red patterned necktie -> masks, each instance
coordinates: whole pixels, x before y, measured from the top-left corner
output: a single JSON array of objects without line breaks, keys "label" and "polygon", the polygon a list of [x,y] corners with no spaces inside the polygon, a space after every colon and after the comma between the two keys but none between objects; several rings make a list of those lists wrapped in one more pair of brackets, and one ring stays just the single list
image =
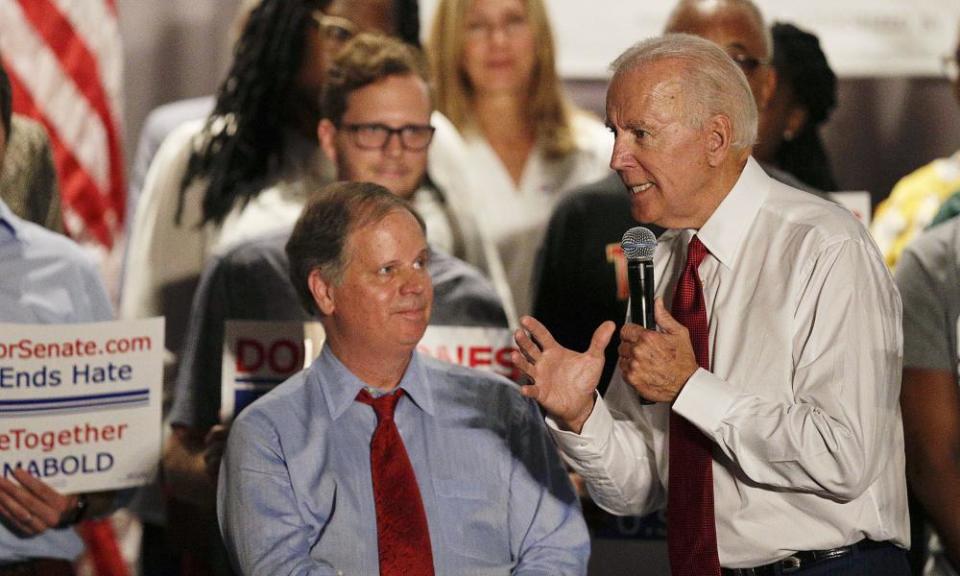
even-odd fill
[{"label": "red patterned necktie", "polygon": [[[712,442],[693,425],[675,412],[670,413],[668,511],[668,545],[672,576],[720,576],[720,569],[718,557],[714,511],[712,468]],[[672,306],[672,315],[688,329],[697,361],[701,367],[709,369],[709,331],[701,280],[697,270],[708,251],[695,235],[688,245],[687,262],[675,290]]]},{"label": "red patterned necktie", "polygon": [[371,469],[376,511],[380,576],[434,575],[431,545],[426,516],[414,471],[393,418],[396,405],[403,392],[402,388],[395,393],[374,398],[365,390],[360,390],[356,400],[372,406],[379,421],[371,439]]}]

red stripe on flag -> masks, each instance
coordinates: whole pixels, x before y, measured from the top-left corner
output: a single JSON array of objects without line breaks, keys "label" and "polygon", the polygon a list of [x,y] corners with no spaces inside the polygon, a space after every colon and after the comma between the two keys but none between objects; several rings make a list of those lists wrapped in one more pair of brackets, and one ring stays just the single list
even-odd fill
[{"label": "red stripe on flag", "polygon": [[[109,185],[108,196],[118,225],[122,224],[124,214],[125,190],[123,183],[123,163],[118,132],[110,112],[109,101],[100,78],[98,61],[69,21],[50,0],[18,0],[25,17],[57,57],[64,72],[70,76],[104,126],[107,137],[109,165]],[[76,212],[82,212],[79,206],[71,206]],[[105,244],[109,247],[113,244],[110,238]],[[73,180],[65,173],[60,173],[68,180]],[[67,196],[72,196],[68,190]]]},{"label": "red stripe on flag", "polygon": [[37,106],[31,95],[22,88],[22,83],[10,67],[6,67],[11,80],[13,91],[14,110],[18,113],[37,119],[44,125],[53,146],[54,160],[60,180],[61,201],[69,205],[86,223],[90,235],[106,246],[111,246],[110,230],[104,219],[104,214],[107,208],[105,204],[106,199],[101,194],[97,185],[64,143],[55,127],[50,124],[49,120]]},{"label": "red stripe on flag", "polygon": [[129,576],[128,571],[117,542],[115,532],[109,518],[104,518],[82,522],[77,528],[86,546],[94,565],[97,576]]}]

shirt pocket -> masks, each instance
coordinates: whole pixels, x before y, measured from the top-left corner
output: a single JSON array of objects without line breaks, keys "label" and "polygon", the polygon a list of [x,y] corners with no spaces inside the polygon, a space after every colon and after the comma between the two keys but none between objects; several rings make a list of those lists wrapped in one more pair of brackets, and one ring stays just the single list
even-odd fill
[{"label": "shirt pocket", "polygon": [[481,561],[484,568],[506,567],[508,572],[511,565],[510,528],[507,506],[507,486],[473,479],[443,479],[435,478],[433,482],[437,497],[443,540],[455,554]]}]

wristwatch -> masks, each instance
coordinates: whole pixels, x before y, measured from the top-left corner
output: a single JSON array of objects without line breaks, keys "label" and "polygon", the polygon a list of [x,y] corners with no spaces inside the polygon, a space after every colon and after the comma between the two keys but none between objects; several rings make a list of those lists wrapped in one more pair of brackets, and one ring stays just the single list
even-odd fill
[{"label": "wristwatch", "polygon": [[76,504],[73,510],[64,516],[63,520],[61,522],[60,527],[64,527],[76,525],[83,520],[88,506],[88,498],[86,494],[79,494],[77,497]]}]

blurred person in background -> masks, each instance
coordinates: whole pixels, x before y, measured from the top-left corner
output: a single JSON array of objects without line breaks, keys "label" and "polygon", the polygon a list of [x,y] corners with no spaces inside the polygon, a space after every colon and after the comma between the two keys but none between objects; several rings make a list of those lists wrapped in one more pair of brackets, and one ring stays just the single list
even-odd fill
[{"label": "blurred person in background", "polygon": [[315,129],[319,118],[319,97],[328,61],[353,34],[363,29],[391,32],[395,24],[388,0],[263,0],[251,13],[236,48],[231,70],[219,90],[214,111],[205,121],[180,125],[163,144],[149,170],[128,246],[126,273],[121,301],[121,316],[131,318],[165,315],[168,349],[176,356],[181,346],[189,303],[203,264],[211,253],[238,240],[269,230],[277,218],[295,219],[305,199],[298,183],[306,177],[329,182],[333,170],[320,153]]},{"label": "blurred person in background", "polygon": [[833,191],[838,188],[819,132],[820,126],[827,121],[837,102],[837,79],[829,64],[816,36],[789,23],[774,23],[771,28],[773,43],[773,67],[776,72],[776,84],[774,92],[760,118],[758,142],[753,151],[754,157],[764,165],[773,166],[794,176],[808,188],[824,191]]},{"label": "blurred person in background", "polygon": [[[877,206],[870,230],[882,252],[888,265],[892,268],[896,266],[900,254],[910,241],[934,219],[944,201],[960,188],[960,150],[950,156],[934,160],[902,178],[894,187],[887,198]],[[958,76],[958,61],[960,57],[960,35],[953,52],[943,58],[945,73],[950,82],[955,95],[960,104],[960,80]]]},{"label": "blurred person in background", "polygon": [[436,82],[437,108],[457,127],[465,142],[466,162],[453,165],[439,165],[431,158],[430,172],[458,174],[464,191],[469,190],[480,222],[495,243],[502,259],[517,313],[528,313],[531,307],[531,283],[534,258],[551,211],[563,195],[575,187],[607,175],[612,142],[610,134],[598,120],[572,105],[564,93],[556,70],[554,42],[543,0],[440,0],[432,27],[428,49]]},{"label": "blurred person in background", "polygon": [[921,549],[930,544],[923,573],[932,576],[955,576],[960,565],[960,390],[958,386],[958,368],[960,361],[957,332],[960,321],[960,220],[954,218],[917,236],[902,252],[896,267],[896,279],[903,303],[903,326],[904,348],[901,398],[909,485],[935,535],[928,542],[922,538],[913,545]]},{"label": "blurred person in background", "polygon": [[12,114],[10,124],[7,128],[8,140],[0,174],[0,197],[17,216],[56,232],[63,233],[60,192],[49,138],[42,124],[26,116]]}]

